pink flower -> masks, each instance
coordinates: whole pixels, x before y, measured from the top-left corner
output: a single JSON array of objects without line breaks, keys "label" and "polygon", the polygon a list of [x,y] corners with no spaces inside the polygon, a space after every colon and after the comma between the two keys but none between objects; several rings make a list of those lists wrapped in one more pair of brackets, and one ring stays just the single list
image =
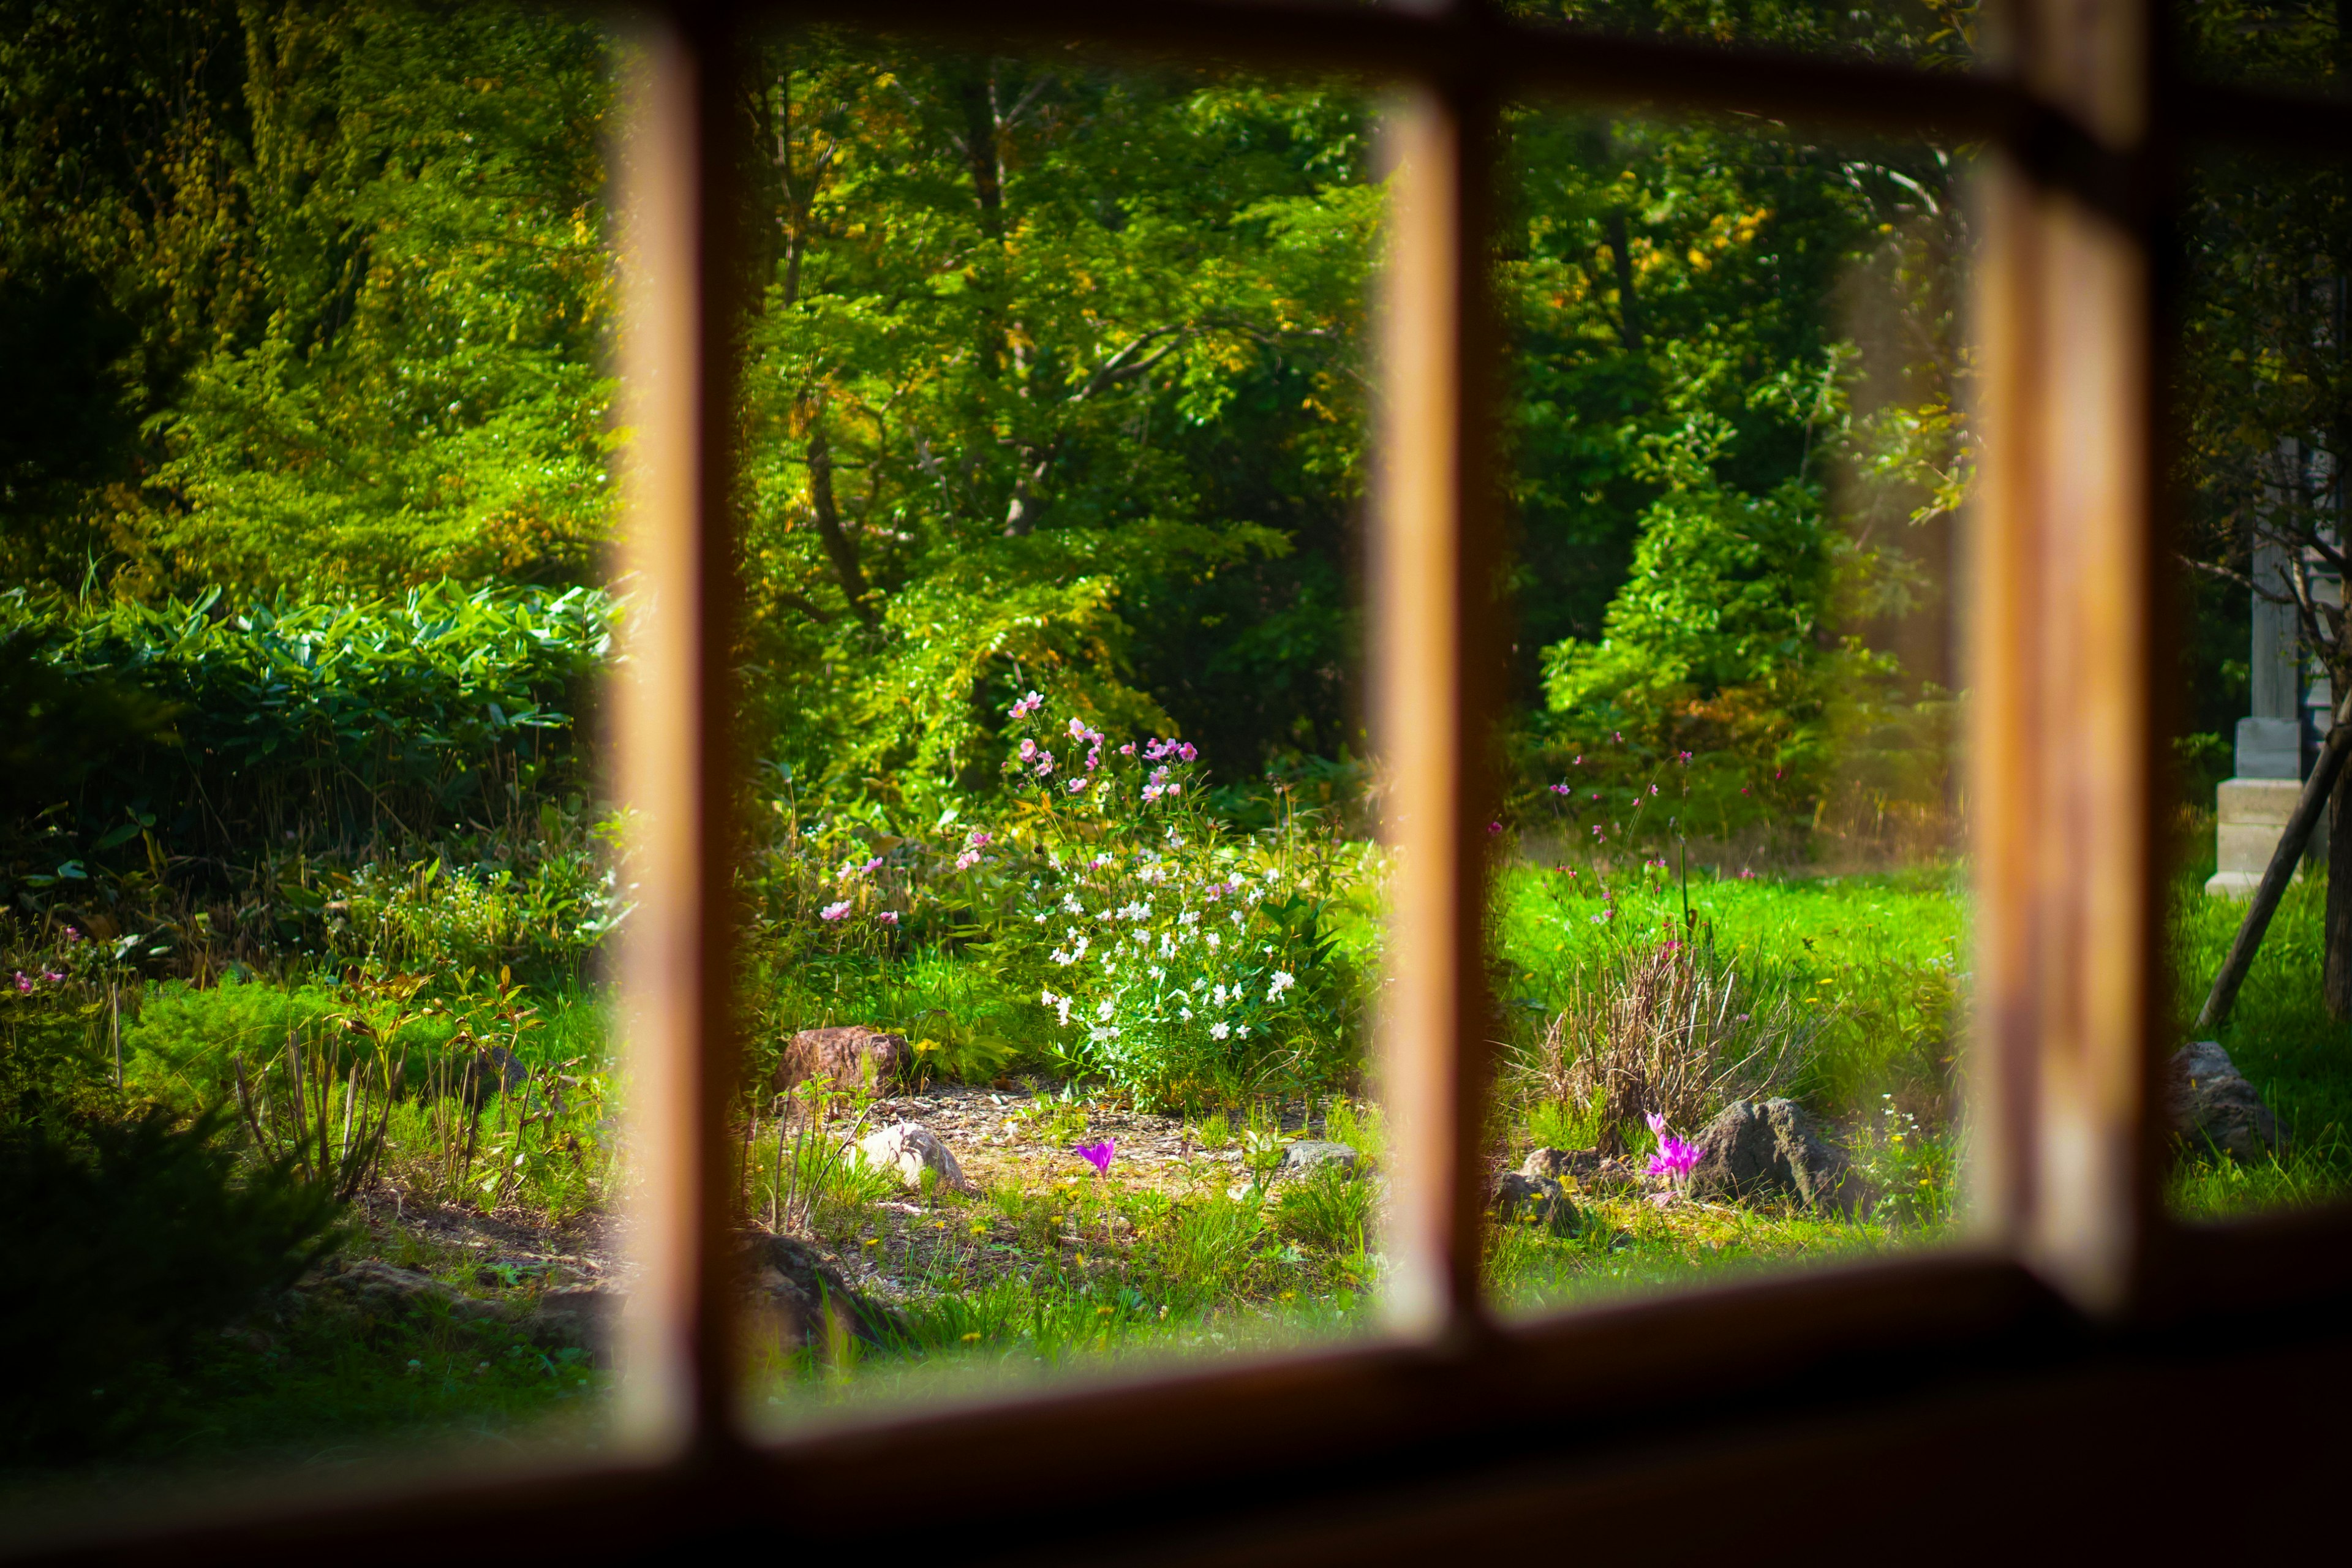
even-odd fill
[{"label": "pink flower", "polygon": [[1051,752],[1041,752],[1037,755],[1034,770],[1036,777],[1043,778],[1051,774],[1055,767],[1055,760]]},{"label": "pink flower", "polygon": [[67,977],[62,972],[51,971],[44,971],[42,978],[52,984],[63,982]]},{"label": "pink flower", "polygon": [[1498,821],[1490,821],[1487,830],[1490,835],[1499,834],[1502,830],[1502,824]]},{"label": "pink flower", "polygon": [[877,917],[882,923],[888,926],[895,927],[899,923],[899,914],[894,910],[884,910],[879,913]]},{"label": "pink flower", "polygon": [[977,849],[992,842],[992,835],[985,831],[975,829],[969,834],[967,842],[970,847]]},{"label": "pink flower", "polygon": [[1076,1146],[1073,1152],[1097,1169],[1098,1176],[1106,1176],[1115,1156],[1116,1147],[1115,1140],[1107,1139],[1096,1143]]},{"label": "pink flower", "polygon": [[1189,763],[1196,760],[1198,754],[1195,747],[1188,742],[1177,747],[1177,753],[1183,762]]},{"label": "pink flower", "polygon": [[841,900],[824,907],[820,912],[821,918],[829,922],[839,921],[847,916],[852,906],[849,900]]},{"label": "pink flower", "polygon": [[1067,781],[1066,786],[1068,793],[1075,795],[1083,792],[1087,786],[1088,781],[1083,778],[1074,778]]},{"label": "pink flower", "polygon": [[64,934],[68,942],[79,942],[81,939],[81,934],[76,928],[69,925],[64,928]]},{"label": "pink flower", "polygon": [[1119,749],[1120,755],[1131,756],[1135,754],[1136,748],[1132,742],[1122,745]]},{"label": "pink flower", "polygon": [[1035,741],[1031,738],[1024,738],[1020,744],[1018,755],[1022,761],[1026,762],[1036,756],[1038,750]]},{"label": "pink flower", "polygon": [[1593,825],[1591,830],[1597,839],[1606,838],[1600,825]]},{"label": "pink flower", "polygon": [[1562,796],[1566,796],[1571,793],[1570,788],[1567,784],[1562,783],[1549,786],[1550,792]]},{"label": "pink flower", "polygon": [[1011,710],[1012,716],[1018,719],[1036,710],[1042,706],[1043,699],[1040,693],[1032,690],[1013,704]]},{"label": "pink flower", "polygon": [[1612,741],[1617,743],[1622,744],[1622,732],[1612,732]]},{"label": "pink flower", "polygon": [[1644,1118],[1659,1142],[1658,1152],[1653,1155],[1647,1166],[1649,1174],[1678,1179],[1686,1177],[1701,1158],[1701,1152],[1696,1145],[1675,1138],[1666,1131],[1666,1121],[1661,1113],[1652,1112]]},{"label": "pink flower", "polygon": [[980,860],[981,857],[976,850],[967,850],[959,856],[955,863],[955,869],[959,871],[968,870]]},{"label": "pink flower", "polygon": [[861,871],[869,873],[880,868],[883,864],[883,858],[877,856],[871,858],[860,868]]},{"label": "pink flower", "polygon": [[14,979],[16,989],[22,994],[29,994],[34,988],[34,982],[20,971],[15,973]]},{"label": "pink flower", "polygon": [[1659,788],[1657,784],[1654,783],[1649,786],[1649,794],[1654,796],[1659,795]]}]

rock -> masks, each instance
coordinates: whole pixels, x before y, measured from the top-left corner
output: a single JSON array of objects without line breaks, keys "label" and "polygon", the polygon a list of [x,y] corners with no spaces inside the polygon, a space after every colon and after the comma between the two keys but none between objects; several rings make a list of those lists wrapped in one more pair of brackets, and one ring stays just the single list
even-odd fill
[{"label": "rock", "polygon": [[610,1362],[622,1300],[616,1292],[596,1285],[553,1286],[542,1291],[520,1322],[522,1331],[535,1343],[546,1349],[580,1348],[591,1352],[600,1363]]},{"label": "rock", "polygon": [[315,1289],[342,1298],[365,1311],[382,1316],[398,1316],[426,1308],[438,1308],[462,1322],[505,1318],[507,1310],[497,1302],[469,1296],[420,1271],[405,1269],[374,1259],[341,1260],[315,1281]]},{"label": "rock", "polygon": [[1559,1180],[1549,1176],[1507,1172],[1497,1182],[1493,1202],[1497,1219],[1506,1222],[1529,1215],[1557,1234],[1574,1235],[1582,1227],[1582,1215]]},{"label": "rock", "polygon": [[477,1108],[485,1105],[494,1094],[513,1092],[528,1084],[530,1075],[529,1068],[509,1047],[494,1045],[477,1053],[472,1072],[466,1081],[467,1104]]},{"label": "rock", "polygon": [[1759,1103],[1742,1100],[1727,1106],[1695,1141],[1702,1154],[1685,1188],[1692,1197],[1713,1199],[1790,1196],[1810,1207],[1852,1212],[1856,1196],[1847,1157],[1816,1136],[1810,1116],[1791,1100],[1777,1099]]},{"label": "rock", "polygon": [[854,1338],[876,1348],[905,1341],[908,1327],[898,1312],[854,1289],[840,1269],[807,1243],[793,1237],[758,1234],[745,1239],[742,1260],[744,1275],[751,1288],[752,1315],[765,1323],[780,1343],[814,1347],[827,1359],[833,1359],[845,1341]]},{"label": "rock", "polygon": [[1300,1141],[1285,1145],[1280,1160],[1272,1172],[1272,1179],[1278,1180],[1299,1177],[1328,1168],[1335,1168],[1345,1175],[1352,1177],[1359,1173],[1361,1162],[1359,1151],[1342,1142],[1321,1141]]},{"label": "rock", "polygon": [[908,1186],[919,1185],[926,1170],[936,1173],[940,1184],[962,1190],[967,1184],[960,1165],[947,1147],[924,1124],[905,1121],[868,1134],[854,1147],[868,1165],[891,1172]]},{"label": "rock", "polygon": [[1519,1174],[1531,1178],[1550,1178],[1570,1191],[1606,1192],[1629,1190],[1641,1185],[1641,1173],[1630,1163],[1603,1153],[1597,1147],[1570,1152],[1544,1146],[1531,1152],[1521,1165]]},{"label": "rock", "polygon": [[2275,1118],[2251,1082],[2242,1076],[2217,1041],[2197,1041],[2176,1052],[2171,1058],[2168,1100],[2173,1128],[2193,1149],[2211,1148],[2241,1162],[2254,1160],[2279,1144]]},{"label": "rock", "polygon": [[887,1088],[906,1067],[910,1054],[906,1037],[864,1026],[845,1026],[799,1031],[786,1043],[772,1076],[772,1085],[777,1093],[788,1092],[802,1082],[819,1079],[840,1090],[861,1087],[878,1092]]}]

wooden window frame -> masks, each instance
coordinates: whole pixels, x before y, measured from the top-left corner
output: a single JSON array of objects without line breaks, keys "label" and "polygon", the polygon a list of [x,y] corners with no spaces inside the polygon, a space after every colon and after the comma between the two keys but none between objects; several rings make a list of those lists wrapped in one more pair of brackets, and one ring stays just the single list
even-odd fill
[{"label": "wooden window frame", "polygon": [[[1819,1420],[1897,1445],[1924,1420],[2042,1449],[2008,1422],[2022,1387],[2120,1388],[2131,1359],[2226,1331],[2299,1345],[2352,1302],[2352,1215],[2339,1209],[2192,1226],[2162,1213],[2155,1070],[2163,1025],[2157,766],[2161,244],[2185,140],[2341,158],[2352,146],[2352,107],[2331,100],[2192,83],[2165,68],[2158,11],[2129,0],[2019,0],[2000,19],[2003,65],[1969,75],[1559,32],[1514,24],[1476,3],[1419,9],[1165,0],[1122,14],[1066,0],[745,6],[712,2],[656,8],[646,26],[624,184],[635,276],[623,363],[634,396],[633,563],[655,605],[618,696],[625,788],[651,825],[638,936],[624,963],[642,1199],[621,1455],[462,1481],[440,1472],[91,1529],[43,1559],[227,1561],[316,1546],[373,1561],[444,1549],[625,1555],[690,1542],[838,1550],[872,1540],[954,1542],[960,1554],[1364,1561],[1475,1539],[1606,1541],[1673,1493],[1654,1460],[1698,1441],[1755,1483],[1817,1459]],[[1363,73],[1402,84],[1400,183],[1374,549],[1377,710],[1394,767],[1401,872],[1385,1068],[1396,1099],[1393,1333],[1380,1342],[953,1408],[920,1408],[759,1443],[736,1411],[724,1120],[736,1045],[729,1037],[729,310],[731,113],[724,91],[746,28],[806,20]],[[1972,1240],[1951,1249],[1506,1322],[1480,1305],[1477,1124],[1486,1086],[1480,944],[1485,809],[1475,763],[1500,670],[1475,599],[1496,548],[1486,433],[1495,423],[1484,236],[1498,108],[1510,96],[1743,112],[1869,132],[1958,135],[1987,146],[1990,187],[1978,305],[1988,445],[1969,588],[1977,952],[1970,1115],[1978,1216]],[[1505,1454],[1542,1458],[1543,1479],[1497,1493]],[[1756,1425],[1759,1409],[1791,1405],[1817,1426]]]}]

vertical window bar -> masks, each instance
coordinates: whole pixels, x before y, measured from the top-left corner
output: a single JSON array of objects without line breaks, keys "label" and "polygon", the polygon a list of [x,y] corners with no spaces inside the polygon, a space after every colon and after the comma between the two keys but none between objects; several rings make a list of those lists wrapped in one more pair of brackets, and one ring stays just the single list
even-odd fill
[{"label": "vertical window bar", "polygon": [[1492,139],[1490,95],[1452,85],[1408,89],[1385,128],[1392,164],[1391,239],[1385,280],[1380,479],[1372,538],[1375,717],[1389,778],[1386,815],[1394,858],[1386,994],[1381,1009],[1382,1090],[1393,1130],[1388,1310],[1392,1328],[1411,1339],[1462,1338],[1476,1327],[1482,1198],[1479,1142],[1490,1031],[1481,953],[1488,798],[1487,716],[1494,675],[1488,632],[1494,619],[1488,449],[1486,216]]},{"label": "vertical window bar", "polygon": [[2135,212],[2128,174],[2144,160],[2150,19],[2139,0],[2032,0],[2012,13],[2020,79],[2087,135],[2070,188],[2057,188],[2011,150],[1991,174],[1981,297],[1983,468],[1973,615],[1972,784],[1979,923],[1976,964],[1975,1179],[1979,1221],[2086,1310],[2111,1314],[2129,1307],[2139,1280],[2153,1197],[2147,1137],[2158,886],[2152,805],[2151,318],[2147,221]]},{"label": "vertical window bar", "polygon": [[725,234],[730,135],[720,82],[725,43],[709,26],[648,23],[634,40],[620,178],[625,312],[619,355],[626,431],[624,561],[629,604],[614,701],[621,796],[630,809],[635,902],[623,943],[620,972],[634,1190],[627,1195],[629,1244],[636,1270],[623,1326],[618,1428],[638,1452],[669,1455],[725,1440],[732,1428],[725,1110],[731,1085],[729,699],[730,588],[728,510],[730,363]]}]

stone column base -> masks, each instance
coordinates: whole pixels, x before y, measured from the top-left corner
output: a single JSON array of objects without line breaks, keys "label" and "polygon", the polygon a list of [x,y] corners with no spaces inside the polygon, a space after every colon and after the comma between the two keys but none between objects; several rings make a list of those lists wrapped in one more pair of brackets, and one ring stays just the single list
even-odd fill
[{"label": "stone column base", "polygon": [[[2250,898],[2258,886],[2303,790],[2303,781],[2293,778],[2232,778],[2219,785],[2216,836],[2217,870],[2204,886],[2210,896]],[[2324,816],[2315,830],[2295,875],[2299,880],[2305,868],[2326,854],[2327,825]]]}]

